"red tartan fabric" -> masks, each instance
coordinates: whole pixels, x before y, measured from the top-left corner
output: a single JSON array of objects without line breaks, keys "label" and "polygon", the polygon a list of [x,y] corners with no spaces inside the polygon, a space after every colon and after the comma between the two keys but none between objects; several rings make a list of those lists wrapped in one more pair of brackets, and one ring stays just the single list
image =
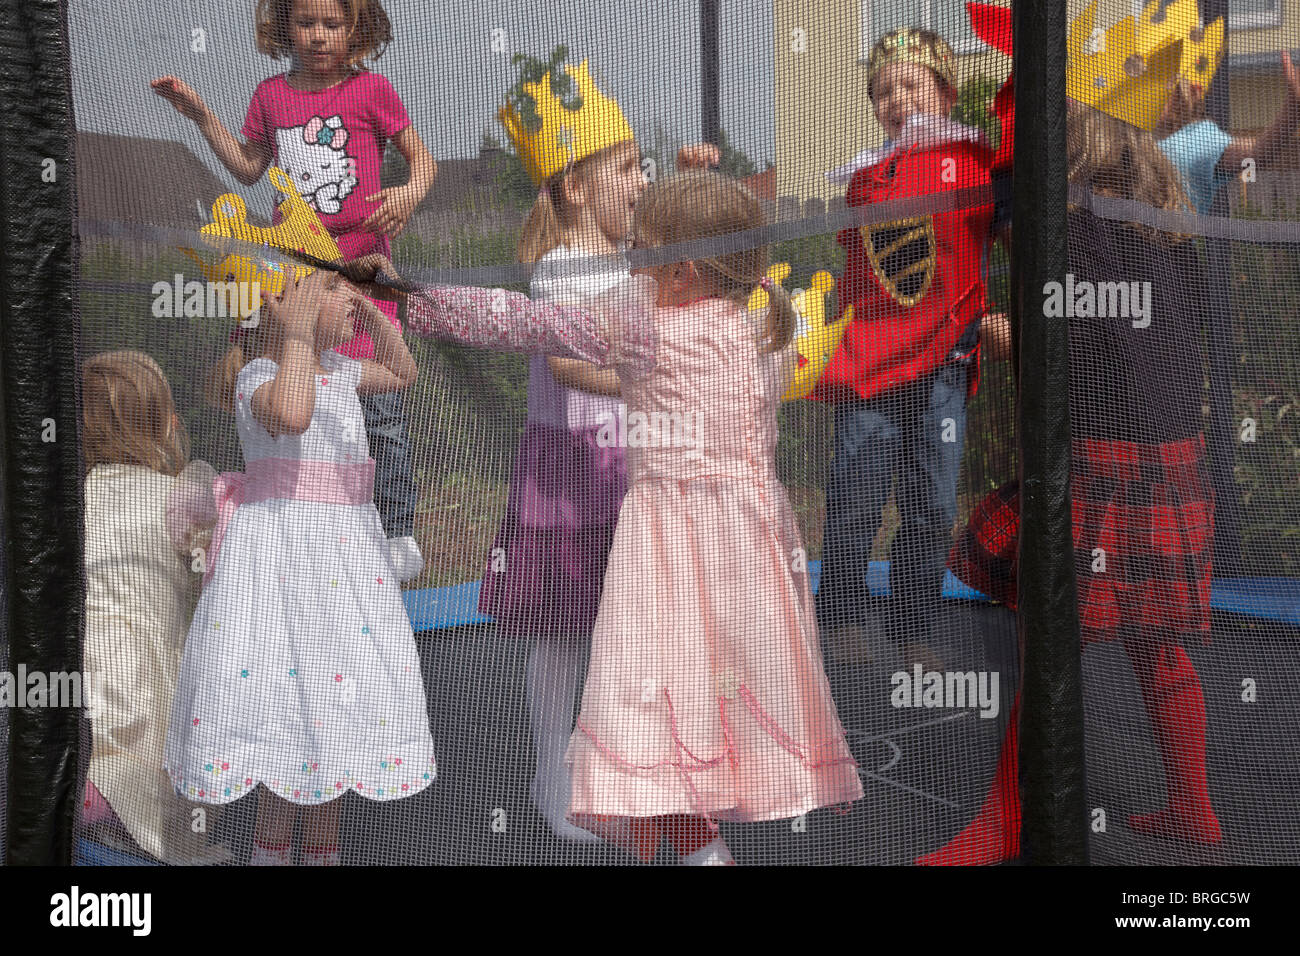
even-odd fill
[{"label": "red tartan fabric", "polygon": [[1083,439],[1073,442],[1072,513],[1080,618],[1084,644],[1117,638],[1123,626],[1167,641],[1191,633],[1208,640],[1210,628],[1210,599],[1214,500],[1206,467],[1203,438],[1157,445]]},{"label": "red tartan fabric", "polygon": [[974,508],[967,526],[954,545],[948,559],[948,565],[956,577],[994,600],[1016,610],[1017,558],[1019,523],[1019,482],[1012,482],[995,489]]},{"label": "red tartan fabric", "polygon": [[[1206,468],[1203,438],[1158,445],[1084,439],[1073,442],[1072,511],[1073,539],[1083,644],[1115,639],[1125,627],[1168,642],[1191,633],[1209,639],[1214,500]],[[976,508],[949,556],[949,567],[958,578],[992,598],[1015,609],[1019,507],[1019,484],[1013,482],[992,492]]]}]

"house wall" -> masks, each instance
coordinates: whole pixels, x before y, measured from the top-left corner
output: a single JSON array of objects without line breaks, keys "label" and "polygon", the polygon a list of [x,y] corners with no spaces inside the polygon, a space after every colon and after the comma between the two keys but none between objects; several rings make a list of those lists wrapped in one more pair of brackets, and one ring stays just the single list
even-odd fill
[{"label": "house wall", "polygon": [[[862,0],[774,0],[774,37],[777,194],[787,215],[811,199],[827,202],[843,196],[843,188],[826,182],[824,172],[850,161],[859,151],[880,145],[885,137],[873,113],[866,89],[866,65],[861,56]],[[1250,130],[1266,126],[1283,103],[1284,87],[1280,70],[1234,68],[1231,101],[1233,130]],[[1300,44],[1300,0],[1284,0],[1281,26],[1229,31],[1228,45],[1230,54],[1265,54]],[[958,74],[961,81],[984,73],[1001,84],[1011,66],[999,52],[958,55]],[[1134,12],[1134,0],[1098,0],[1097,24],[1104,28]],[[1089,0],[1068,0],[1069,17],[1079,16]],[[896,0],[917,9],[924,0]],[[801,53],[796,46],[801,38],[807,44]],[[988,0],[1007,7],[1011,0]]]}]

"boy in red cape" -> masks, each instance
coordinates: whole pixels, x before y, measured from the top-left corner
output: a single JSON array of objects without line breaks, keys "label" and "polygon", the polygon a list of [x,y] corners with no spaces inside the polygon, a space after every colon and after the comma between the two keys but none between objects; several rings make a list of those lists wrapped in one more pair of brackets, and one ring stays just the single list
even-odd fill
[{"label": "boy in red cape", "polygon": [[985,305],[982,260],[993,214],[992,204],[964,195],[942,208],[943,193],[988,188],[993,157],[980,132],[948,118],[958,98],[951,46],[929,29],[900,29],[884,35],[873,48],[868,63],[868,90],[875,113],[890,139],[884,146],[862,155],[838,174],[852,173],[846,200],[850,208],[932,196],[938,211],[865,224],[837,235],[847,253],[845,273],[839,285],[839,316],[852,309],[852,318],[811,397],[835,404],[835,448],[827,484],[827,510],[818,609],[830,653],[841,660],[859,660],[865,652],[865,581],[872,545],[893,484],[901,523],[892,546],[887,622],[879,622],[903,643],[904,665],[919,661],[932,668],[942,663],[928,646],[937,623],[945,560],[951,543],[967,399],[976,381],[978,332]]}]

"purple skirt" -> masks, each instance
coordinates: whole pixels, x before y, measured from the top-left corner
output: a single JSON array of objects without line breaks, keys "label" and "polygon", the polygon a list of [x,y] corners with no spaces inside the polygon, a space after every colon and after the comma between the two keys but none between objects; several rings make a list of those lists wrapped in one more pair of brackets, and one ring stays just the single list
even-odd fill
[{"label": "purple skirt", "polygon": [[508,502],[508,511],[487,557],[478,610],[494,618],[503,633],[518,637],[564,639],[589,635],[598,609],[605,569],[627,481],[623,448],[602,448],[596,443],[597,427],[571,432],[529,422],[520,441]]}]

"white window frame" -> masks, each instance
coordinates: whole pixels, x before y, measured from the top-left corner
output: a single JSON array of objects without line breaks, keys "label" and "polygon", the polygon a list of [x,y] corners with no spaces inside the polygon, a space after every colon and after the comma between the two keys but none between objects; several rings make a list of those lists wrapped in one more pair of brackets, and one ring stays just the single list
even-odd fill
[{"label": "white window frame", "polygon": [[[892,0],[860,0],[859,4],[861,17],[859,58],[862,63],[867,61],[875,41],[872,26],[874,19],[874,8],[877,3],[888,3]],[[964,29],[959,37],[943,36],[952,46],[955,56],[966,56],[985,52],[990,48],[976,37],[967,19],[964,24]],[[924,22],[915,26],[932,27],[934,0],[908,0],[921,10]]]},{"label": "white window frame", "polygon": [[1233,14],[1233,2],[1229,0],[1228,27],[1230,31],[1252,29],[1278,27],[1283,24],[1283,17],[1282,0],[1271,0],[1272,6],[1271,11]]},{"label": "white window frame", "polygon": [[[1229,6],[1228,27],[1229,31],[1280,27],[1283,22],[1283,0],[1272,0],[1272,10],[1245,14],[1232,12],[1232,0],[1229,0]],[[1131,0],[1133,18],[1138,18],[1149,0]]]}]

